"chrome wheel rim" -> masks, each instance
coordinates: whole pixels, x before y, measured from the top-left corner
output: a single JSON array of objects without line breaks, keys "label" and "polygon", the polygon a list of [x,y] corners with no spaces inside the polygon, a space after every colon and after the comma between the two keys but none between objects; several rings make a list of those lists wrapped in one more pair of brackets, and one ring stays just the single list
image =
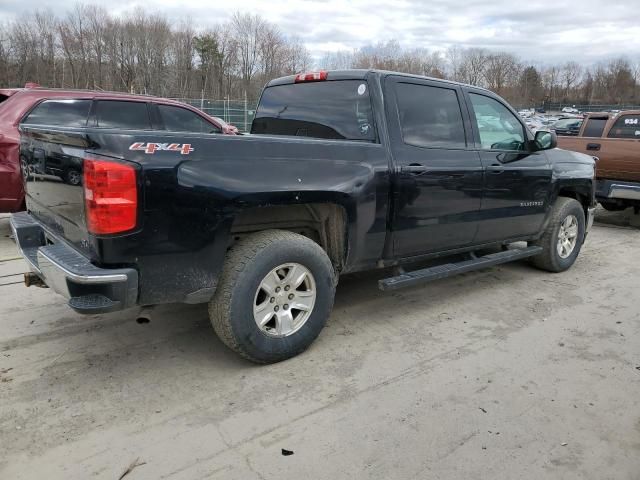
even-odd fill
[{"label": "chrome wheel rim", "polygon": [[276,267],[267,274],[260,283],[254,296],[253,313],[256,324],[263,333],[272,337],[282,338],[293,334],[302,328],[309,318],[314,308],[317,291],[314,278],[309,269],[299,263],[287,263]]},{"label": "chrome wheel rim", "polygon": [[558,235],[557,250],[559,256],[564,259],[570,256],[576,247],[578,236],[578,221],[576,215],[568,215],[561,224]]},{"label": "chrome wheel rim", "polygon": [[81,177],[80,176],[79,172],[78,172],[74,170],[70,170],[69,172],[68,170],[67,176],[68,182],[72,185],[78,185],[80,182]]}]

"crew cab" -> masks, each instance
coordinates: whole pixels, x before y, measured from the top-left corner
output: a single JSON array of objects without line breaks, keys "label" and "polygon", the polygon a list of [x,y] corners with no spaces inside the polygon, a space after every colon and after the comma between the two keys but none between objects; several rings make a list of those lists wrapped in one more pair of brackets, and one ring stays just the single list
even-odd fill
[{"label": "crew cab", "polygon": [[596,170],[596,198],[606,210],[623,210],[633,206],[637,213],[640,209],[640,111],[623,111],[618,113],[592,113],[587,116],[581,128],[577,137],[570,138],[562,137],[558,139],[560,147],[574,151],[594,155],[598,158]]},{"label": "crew cab", "polygon": [[[82,167],[83,185],[71,185],[51,176],[33,175],[26,182],[28,212],[13,215],[11,222],[18,245],[32,270],[25,275],[27,284],[48,285],[68,299],[69,306],[78,312],[91,314],[170,302],[208,303],[213,328],[226,345],[250,360],[261,363],[277,362],[302,352],[318,336],[331,311],[338,277],[347,273],[390,267],[389,277],[378,282],[382,291],[413,286],[454,274],[526,258],[542,269],[561,273],[575,262],[594,216],[594,161],[591,156],[556,149],[556,136],[550,132],[531,133],[514,110],[500,97],[483,88],[406,74],[373,70],[308,72],[269,81],[262,93],[249,136],[210,136],[195,132],[110,128],[91,121],[82,126],[22,123],[21,155],[33,163],[62,155]],[[415,268],[416,262],[429,260],[430,265]]]},{"label": "crew cab", "polygon": [[[60,126],[83,126],[97,118],[101,127],[172,130],[232,134],[239,133],[236,128],[189,105],[157,97],[106,92],[39,88],[37,84],[27,83],[24,88],[0,89],[0,213],[14,212],[24,209],[24,193],[19,154],[20,142],[18,124],[54,124]],[[31,158],[32,162],[24,165],[23,174],[37,173],[56,176],[73,185],[81,183],[81,167],[67,157],[51,156],[45,159]],[[92,108],[96,111],[89,115]]]}]

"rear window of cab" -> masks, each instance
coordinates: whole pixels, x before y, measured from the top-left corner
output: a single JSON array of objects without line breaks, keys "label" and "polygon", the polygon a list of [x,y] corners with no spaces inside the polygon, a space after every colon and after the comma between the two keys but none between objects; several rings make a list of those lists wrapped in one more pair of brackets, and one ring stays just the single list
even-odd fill
[{"label": "rear window of cab", "polygon": [[271,86],[264,90],[252,124],[251,134],[262,134],[297,136],[325,139],[339,139],[372,142],[376,140],[369,88],[365,80],[330,80],[324,81]]}]

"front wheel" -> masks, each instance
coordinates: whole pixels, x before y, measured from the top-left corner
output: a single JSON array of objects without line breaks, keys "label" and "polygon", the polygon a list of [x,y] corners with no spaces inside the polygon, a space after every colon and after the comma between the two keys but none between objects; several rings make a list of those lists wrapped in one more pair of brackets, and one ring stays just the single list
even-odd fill
[{"label": "front wheel", "polygon": [[581,204],[576,200],[571,198],[559,197],[554,206],[547,226],[541,238],[531,244],[543,247],[542,253],[532,258],[531,263],[539,268],[552,272],[561,272],[571,268],[579,253],[585,237],[585,215]]},{"label": "front wheel", "polygon": [[70,185],[75,186],[80,185],[82,181],[82,177],[80,172],[73,168],[67,169],[64,175],[64,180]]},{"label": "front wheel", "polygon": [[332,309],[335,292],[335,273],[329,258],[320,246],[306,237],[288,231],[271,230],[256,233],[238,241],[228,252],[214,297],[209,306],[210,319],[219,338],[230,348],[255,363],[274,363],[294,356],[305,350],[316,338],[324,326]]}]

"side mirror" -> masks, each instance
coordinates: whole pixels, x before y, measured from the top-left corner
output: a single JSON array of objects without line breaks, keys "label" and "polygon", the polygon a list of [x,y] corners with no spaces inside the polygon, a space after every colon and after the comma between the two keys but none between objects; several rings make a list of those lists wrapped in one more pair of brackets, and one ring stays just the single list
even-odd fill
[{"label": "side mirror", "polygon": [[537,131],[533,142],[534,144],[534,150],[538,151],[543,150],[547,150],[552,149],[557,147],[557,136],[555,132],[545,131]]}]

